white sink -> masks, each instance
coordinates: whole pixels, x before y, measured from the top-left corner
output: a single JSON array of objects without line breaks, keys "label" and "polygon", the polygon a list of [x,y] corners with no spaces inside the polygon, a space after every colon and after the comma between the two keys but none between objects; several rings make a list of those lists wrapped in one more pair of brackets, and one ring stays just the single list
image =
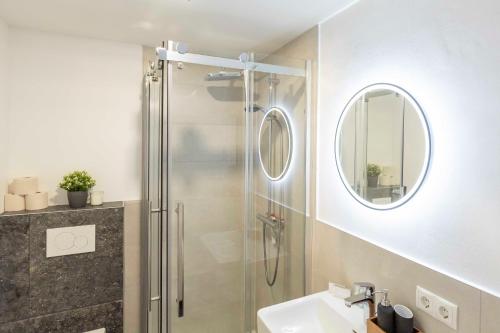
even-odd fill
[{"label": "white sink", "polygon": [[258,312],[258,333],[366,333],[366,319],[368,315],[368,307],[366,305],[355,305],[350,308],[346,307],[343,299],[335,297],[328,291],[324,291],[297,299],[260,309]]}]

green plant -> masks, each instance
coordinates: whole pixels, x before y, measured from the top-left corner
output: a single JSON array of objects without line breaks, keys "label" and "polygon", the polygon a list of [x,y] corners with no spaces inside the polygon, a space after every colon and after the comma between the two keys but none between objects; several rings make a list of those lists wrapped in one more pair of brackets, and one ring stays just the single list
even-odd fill
[{"label": "green plant", "polygon": [[375,177],[380,175],[381,173],[381,169],[378,165],[374,164],[368,164],[367,167],[367,175],[370,177]]},{"label": "green plant", "polygon": [[60,182],[59,187],[69,192],[86,191],[90,189],[95,186],[96,182],[86,171],[82,170],[83,171],[75,171],[64,176],[62,181]]}]

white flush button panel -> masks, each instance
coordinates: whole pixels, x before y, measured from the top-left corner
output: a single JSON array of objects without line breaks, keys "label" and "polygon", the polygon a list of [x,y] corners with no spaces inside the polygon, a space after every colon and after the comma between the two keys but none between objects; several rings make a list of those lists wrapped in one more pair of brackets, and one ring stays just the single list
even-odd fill
[{"label": "white flush button panel", "polygon": [[458,306],[443,298],[417,285],[416,296],[416,307],[427,313],[445,324],[453,329],[457,330],[458,312]]},{"label": "white flush button panel", "polygon": [[85,333],[106,333],[106,332],[105,328],[100,328],[102,329],[98,329],[90,331],[84,332]]},{"label": "white flush button panel", "polygon": [[68,227],[47,229],[46,236],[47,240],[46,253],[47,257],[51,257],[68,255],[91,252],[95,252],[95,225],[83,225],[85,226]]}]

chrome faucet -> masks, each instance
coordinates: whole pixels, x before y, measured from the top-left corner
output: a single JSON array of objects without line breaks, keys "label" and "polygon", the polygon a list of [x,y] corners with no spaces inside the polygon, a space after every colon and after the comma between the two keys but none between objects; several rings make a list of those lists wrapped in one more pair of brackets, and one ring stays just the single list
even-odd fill
[{"label": "chrome faucet", "polygon": [[350,297],[344,299],[346,307],[351,307],[352,305],[360,303],[367,302],[369,306],[369,314],[372,318],[375,314],[375,295],[376,293],[374,284],[367,282],[355,282],[353,285],[352,292]]}]

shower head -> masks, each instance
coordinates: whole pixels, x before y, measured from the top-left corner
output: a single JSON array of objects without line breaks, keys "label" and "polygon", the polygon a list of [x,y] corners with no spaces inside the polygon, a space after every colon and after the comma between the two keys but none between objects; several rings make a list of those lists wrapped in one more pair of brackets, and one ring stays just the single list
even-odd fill
[{"label": "shower head", "polygon": [[229,80],[233,80],[238,79],[242,77],[242,73],[240,72],[233,72],[219,71],[221,72],[209,73],[207,74],[206,79],[208,81],[216,81]]}]

